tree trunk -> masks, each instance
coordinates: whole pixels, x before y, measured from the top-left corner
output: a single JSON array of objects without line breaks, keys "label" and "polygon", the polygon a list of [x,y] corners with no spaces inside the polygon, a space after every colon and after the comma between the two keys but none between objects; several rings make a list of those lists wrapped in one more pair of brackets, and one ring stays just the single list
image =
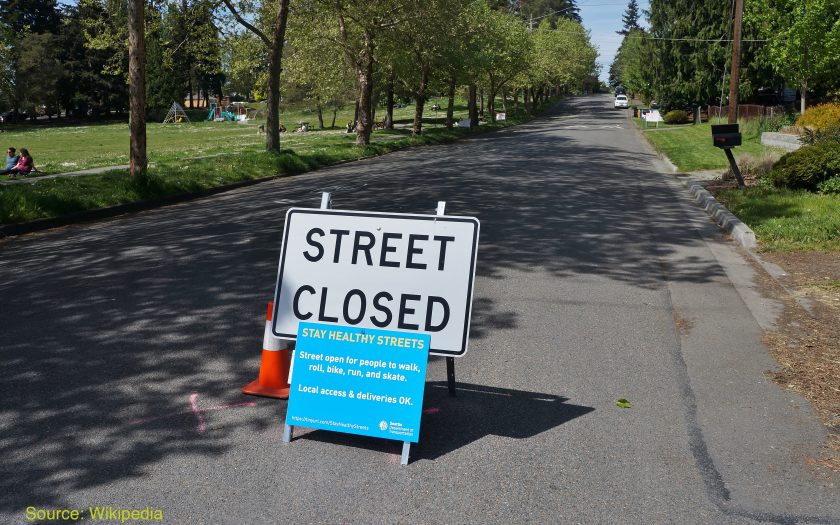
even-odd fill
[{"label": "tree trunk", "polygon": [[317,111],[317,115],[319,124],[319,128],[323,130],[324,128],[323,114],[323,110],[322,106],[319,101],[316,106]]},{"label": "tree trunk", "polygon": [[370,142],[370,137],[372,129],[372,105],[374,81],[373,78],[373,35],[366,30],[364,46],[360,54],[359,60],[357,64],[357,73],[359,88],[359,104],[358,119],[356,129],[357,136],[356,141],[356,145],[368,145]]},{"label": "tree trunk", "polygon": [[495,99],[496,95],[495,88],[491,85],[490,91],[488,94],[487,102],[487,106],[488,118],[489,122],[495,122]]},{"label": "tree trunk", "polygon": [[477,108],[477,88],[475,84],[471,83],[468,88],[469,92],[468,99],[468,107],[470,123],[470,128],[476,128],[479,124],[479,118]]},{"label": "tree trunk", "polygon": [[804,115],[806,111],[806,104],[807,84],[807,80],[803,80],[801,84],[801,89],[800,110],[800,114]]},{"label": "tree trunk", "polygon": [[145,110],[145,55],[144,0],[129,0],[127,13],[128,17],[129,49],[129,93],[130,115],[130,175],[134,177],[143,175],[147,166],[146,131]]},{"label": "tree trunk", "polygon": [[335,126],[337,115],[337,108],[333,108],[332,120],[330,128],[332,129],[336,127]]},{"label": "tree trunk", "polygon": [[387,89],[386,112],[386,123],[385,125],[386,129],[394,130],[393,120],[394,100],[394,76],[393,71],[389,77],[389,81]]},{"label": "tree trunk", "polygon": [[519,111],[519,90],[515,88],[513,92],[514,96],[514,100],[513,98],[514,106],[514,113],[518,113]]},{"label": "tree trunk", "polygon": [[506,104],[507,93],[505,88],[502,88],[501,92],[502,94],[502,108],[503,112],[507,113]]},{"label": "tree trunk", "polygon": [[425,102],[425,93],[428,80],[428,69],[422,66],[420,83],[414,95],[415,101],[415,110],[412,131],[412,135],[420,135],[422,132],[422,121]]},{"label": "tree trunk", "polygon": [[479,93],[479,97],[480,107],[479,113],[480,115],[484,115],[485,111],[484,98],[484,93],[482,89]]},{"label": "tree trunk", "polygon": [[448,89],[448,101],[446,117],[446,127],[451,129],[454,125],[454,106],[455,98],[456,82],[456,78],[454,74],[450,77]]},{"label": "tree trunk", "polygon": [[280,75],[282,71],[282,58],[287,20],[290,0],[279,0],[278,10],[273,27],[270,50],[270,58],[268,74],[268,89],[266,131],[266,151],[279,153],[280,149],[279,114],[280,90]]}]

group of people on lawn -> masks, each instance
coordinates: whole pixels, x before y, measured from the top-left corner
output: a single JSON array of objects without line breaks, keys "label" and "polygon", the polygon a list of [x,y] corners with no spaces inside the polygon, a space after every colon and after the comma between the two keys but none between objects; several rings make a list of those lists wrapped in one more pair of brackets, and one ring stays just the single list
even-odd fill
[{"label": "group of people on lawn", "polygon": [[32,157],[27,149],[21,147],[19,155],[14,147],[9,147],[7,151],[7,156],[5,168],[0,171],[0,175],[8,174],[11,177],[15,177],[18,175],[27,175],[34,170],[34,162]]}]

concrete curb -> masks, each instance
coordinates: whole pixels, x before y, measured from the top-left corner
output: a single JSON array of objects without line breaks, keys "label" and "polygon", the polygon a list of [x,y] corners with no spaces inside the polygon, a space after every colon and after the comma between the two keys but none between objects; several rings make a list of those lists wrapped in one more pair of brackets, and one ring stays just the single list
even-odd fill
[{"label": "concrete curb", "polygon": [[721,228],[728,233],[740,244],[748,250],[756,247],[757,243],[755,233],[726,208],[721,204],[699,183],[688,178],[678,178],[688,190],[694,201],[700,205]]},{"label": "concrete curb", "polygon": [[681,182],[688,190],[694,201],[700,205],[718,225],[722,229],[728,233],[741,245],[748,250],[757,247],[755,233],[724,206],[717,201],[701,184],[685,176],[680,176],[678,169],[667,156],[655,149],[638,127],[633,122],[633,126],[644,142],[670,172],[674,178]]}]

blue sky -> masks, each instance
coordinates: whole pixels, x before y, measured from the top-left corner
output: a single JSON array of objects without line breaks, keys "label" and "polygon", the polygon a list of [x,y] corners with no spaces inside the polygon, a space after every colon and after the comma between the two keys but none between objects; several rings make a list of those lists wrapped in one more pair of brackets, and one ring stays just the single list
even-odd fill
[{"label": "blue sky", "polygon": [[[606,82],[608,78],[609,67],[621,42],[623,37],[615,32],[622,28],[622,18],[629,0],[582,0],[578,0],[579,11],[584,27],[591,31],[591,41],[599,48],[599,56],[598,61],[601,66],[600,78]],[[637,0],[641,12],[649,8],[649,0]],[[647,26],[643,15],[640,21],[642,26]]]}]

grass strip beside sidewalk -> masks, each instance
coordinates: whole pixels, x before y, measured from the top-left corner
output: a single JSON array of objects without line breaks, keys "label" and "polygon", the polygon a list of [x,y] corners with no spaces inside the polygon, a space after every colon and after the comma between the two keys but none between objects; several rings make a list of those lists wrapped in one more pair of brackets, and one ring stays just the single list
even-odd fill
[{"label": "grass strip beside sidewalk", "polygon": [[722,190],[716,193],[717,199],[755,232],[762,251],[840,251],[840,195],[824,195],[763,186],[746,188],[742,191],[735,189]]},{"label": "grass strip beside sidewalk", "polygon": [[[712,144],[711,124],[707,122],[696,125],[687,124],[675,125],[659,124],[659,129],[650,124],[645,128],[644,119],[634,118],[636,124],[656,150],[670,159],[680,172],[686,172],[716,169],[727,169],[728,163],[724,151]],[[735,155],[749,154],[755,157],[759,157],[772,150],[760,143],[760,134],[755,126],[743,126],[742,131],[742,145],[734,150]]]}]

